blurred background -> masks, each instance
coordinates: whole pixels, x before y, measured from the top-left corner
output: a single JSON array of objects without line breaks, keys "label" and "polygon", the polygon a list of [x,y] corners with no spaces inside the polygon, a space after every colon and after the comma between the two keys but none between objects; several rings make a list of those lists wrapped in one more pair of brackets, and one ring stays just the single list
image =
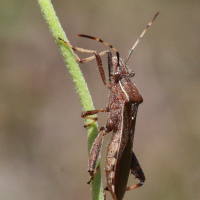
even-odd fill
[{"label": "blurred background", "polygon": [[[127,65],[137,73],[132,80],[138,87],[142,94],[144,101],[139,108],[133,149],[139,160],[146,176],[146,181],[144,186],[134,191],[127,192],[124,199],[151,200],[155,199],[176,200],[195,200],[200,199],[200,105],[199,101],[200,97],[200,1],[176,0],[172,1],[118,0],[95,1],[87,0],[52,0],[55,10],[71,44],[75,46],[96,50],[99,52],[108,48],[100,43],[90,40],[77,37],[79,33],[92,35],[100,38],[111,44],[119,51],[122,58],[126,58],[128,52],[138,37],[157,11],[161,12],[131,56]],[[86,131],[83,127],[84,121],[80,116],[82,109],[71,79],[57,46],[47,27],[36,1],[32,0],[9,0],[1,2],[0,11],[1,26],[0,41],[0,163],[0,200],[47,200],[51,199],[62,200],[66,199],[75,200],[86,200],[91,199],[90,187],[85,182],[90,178],[87,169],[87,148]],[[92,61],[80,66],[88,85],[96,109],[105,107],[107,103],[108,91],[103,84],[97,69],[96,62]],[[102,153],[102,174],[105,175],[104,168],[106,156],[106,147],[112,134],[108,134],[105,138]],[[99,126],[104,126],[108,115],[102,112],[99,116]],[[131,174],[129,185],[137,182]],[[103,56],[103,63],[106,71],[107,67],[106,56]],[[81,59],[89,55],[78,53]],[[111,200],[111,196],[108,192],[107,199]],[[105,176],[103,182],[105,187]]]}]

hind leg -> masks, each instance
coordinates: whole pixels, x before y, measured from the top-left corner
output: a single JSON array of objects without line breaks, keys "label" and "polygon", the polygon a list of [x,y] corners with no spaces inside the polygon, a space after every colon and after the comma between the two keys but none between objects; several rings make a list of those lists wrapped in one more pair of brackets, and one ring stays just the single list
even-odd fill
[{"label": "hind leg", "polygon": [[145,178],[143,171],[140,165],[138,160],[133,151],[132,152],[131,164],[130,171],[131,169],[131,174],[135,175],[135,178],[138,178],[140,181],[140,183],[133,185],[130,186],[126,188],[126,191],[132,190],[141,186],[144,184]]}]

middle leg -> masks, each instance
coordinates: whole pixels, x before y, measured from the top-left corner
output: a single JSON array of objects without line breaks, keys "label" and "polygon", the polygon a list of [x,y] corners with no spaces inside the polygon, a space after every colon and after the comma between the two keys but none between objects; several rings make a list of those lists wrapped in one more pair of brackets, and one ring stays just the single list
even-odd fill
[{"label": "middle leg", "polygon": [[82,112],[81,115],[82,118],[90,119],[93,120],[93,121],[86,125],[84,125],[85,128],[91,125],[99,119],[96,117],[89,117],[89,115],[93,115],[98,113],[101,112],[108,112],[108,108],[104,108],[102,109],[94,110]]},{"label": "middle leg", "polygon": [[91,149],[89,158],[88,171],[90,175],[91,176],[89,181],[87,182],[89,185],[94,178],[99,168],[98,168],[97,164],[101,148],[103,142],[103,138],[107,133],[111,131],[112,130],[104,127],[101,127],[98,132],[99,132],[99,133],[94,142]]}]

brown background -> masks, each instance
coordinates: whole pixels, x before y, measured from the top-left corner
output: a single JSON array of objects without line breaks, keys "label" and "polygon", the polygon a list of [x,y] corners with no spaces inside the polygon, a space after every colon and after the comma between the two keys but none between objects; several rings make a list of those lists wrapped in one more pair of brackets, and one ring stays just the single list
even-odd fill
[{"label": "brown background", "polygon": [[[151,200],[159,199],[181,200],[200,199],[200,135],[199,130],[200,106],[199,102],[200,96],[199,88],[200,80],[200,1],[177,1],[114,0],[99,1],[67,0],[56,0],[52,2],[63,27],[72,45],[100,51],[108,48],[97,42],[77,37],[78,32],[99,37],[113,45],[120,53],[121,57],[125,57],[137,38],[156,12],[160,10],[160,14],[130,58],[128,65],[136,74],[132,81],[137,84],[144,98],[144,102],[139,108],[134,145],[134,150],[141,163],[147,179],[143,187],[134,191],[127,192],[124,199]],[[62,200],[86,200],[91,199],[90,188],[86,183],[89,177],[87,170],[87,150],[86,131],[83,127],[84,120],[79,116],[82,110],[71,80],[58,49],[42,16],[36,1],[14,0],[1,1],[0,12],[0,22],[1,26],[0,39],[0,160],[0,200],[47,200],[51,199]],[[104,108],[107,102],[108,91],[104,86],[97,71],[96,61],[80,66],[89,87],[96,108]],[[106,145],[112,135],[108,134],[105,139],[102,154],[102,170],[105,164]],[[99,125],[104,126],[107,114],[99,114]],[[107,70],[106,56],[102,59]],[[129,184],[136,182],[132,175]],[[88,55],[78,54],[83,58]],[[110,193],[107,199],[111,199]]]}]

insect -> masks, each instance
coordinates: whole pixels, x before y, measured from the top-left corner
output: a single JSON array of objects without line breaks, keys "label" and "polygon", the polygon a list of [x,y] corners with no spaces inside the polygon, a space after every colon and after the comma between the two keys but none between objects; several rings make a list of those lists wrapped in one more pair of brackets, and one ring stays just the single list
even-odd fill
[{"label": "insect", "polygon": [[[92,56],[81,60],[77,55],[75,55],[78,62],[84,63],[96,58],[96,60],[101,77],[104,84],[109,90],[109,101],[107,107],[102,109],[87,111],[82,113],[80,117],[91,119],[92,122],[84,126],[86,127],[92,125],[98,118],[89,116],[102,112],[109,112],[106,125],[99,129],[97,138],[96,138],[90,151],[88,171],[91,177],[87,184],[89,184],[93,179],[98,170],[97,163],[101,148],[104,136],[109,132],[113,131],[111,140],[108,146],[106,166],[105,168],[107,181],[107,186],[104,190],[104,199],[106,195],[106,190],[109,190],[114,200],[122,200],[126,191],[137,188],[143,185],[145,178],[143,171],[133,151],[132,151],[136,119],[139,104],[143,103],[143,99],[137,87],[131,82],[130,78],[134,76],[134,71],[128,69],[126,64],[133,51],[147,30],[153,22],[159,13],[158,11],[139,37],[129,52],[125,62],[120,58],[119,53],[115,48],[102,40],[95,37],[80,34],[78,36],[96,40],[108,46],[116,52],[116,56],[112,56],[111,52],[107,50],[100,53],[92,50],[88,50],[72,46],[68,43],[60,38],[66,45],[76,51],[95,54]],[[106,82],[104,70],[102,65],[101,56],[105,54],[108,54],[108,67],[109,83]],[[137,178],[138,178],[140,182],[134,185],[127,187],[128,178],[130,172]]]}]

